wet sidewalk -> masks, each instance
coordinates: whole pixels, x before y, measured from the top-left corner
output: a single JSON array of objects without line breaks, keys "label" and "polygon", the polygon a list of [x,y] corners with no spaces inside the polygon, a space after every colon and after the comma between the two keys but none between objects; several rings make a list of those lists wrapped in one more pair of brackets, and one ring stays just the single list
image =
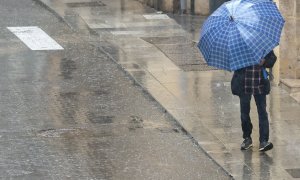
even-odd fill
[{"label": "wet sidewalk", "polygon": [[[254,102],[252,102],[252,110],[251,115],[254,128],[253,134],[254,146],[252,150],[246,151],[241,151],[240,146],[242,138],[239,115],[239,99],[231,94],[230,85],[231,73],[217,70],[207,66],[195,46],[198,30],[205,17],[187,16],[175,16],[173,20],[169,15],[160,13],[133,0],[118,0],[114,1],[108,0],[97,1],[97,5],[89,1],[67,0],[35,0],[41,2],[65,21],[74,31],[87,31],[86,33],[96,34],[98,38],[94,39],[93,43],[120,65],[126,72],[172,115],[209,155],[230,174],[236,179],[295,179],[300,178],[300,123],[299,119],[300,113],[300,105],[284,90],[279,87],[273,87],[272,91],[268,98],[268,109],[270,120],[270,140],[274,145],[274,149],[265,153],[259,153],[258,148],[258,119]],[[107,44],[103,44],[100,40],[105,40]]]}]

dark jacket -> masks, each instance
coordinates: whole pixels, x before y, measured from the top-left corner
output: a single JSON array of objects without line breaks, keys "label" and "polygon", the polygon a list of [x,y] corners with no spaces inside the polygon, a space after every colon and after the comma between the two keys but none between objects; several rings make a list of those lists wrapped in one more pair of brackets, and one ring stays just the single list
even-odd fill
[{"label": "dark jacket", "polygon": [[[245,94],[245,76],[246,68],[241,69],[237,70],[236,70],[233,75],[231,82],[231,86],[232,94],[235,95],[239,96],[243,94]],[[260,82],[261,84],[259,85],[263,85],[261,94],[265,94],[265,95],[269,94],[270,90],[270,83],[268,79],[264,79],[264,77]]]},{"label": "dark jacket", "polygon": [[231,90],[233,95],[235,95],[240,96],[243,92],[244,94],[245,88],[244,90],[245,82],[245,68],[242,68],[244,69],[240,69],[235,71],[234,72],[231,82]]}]

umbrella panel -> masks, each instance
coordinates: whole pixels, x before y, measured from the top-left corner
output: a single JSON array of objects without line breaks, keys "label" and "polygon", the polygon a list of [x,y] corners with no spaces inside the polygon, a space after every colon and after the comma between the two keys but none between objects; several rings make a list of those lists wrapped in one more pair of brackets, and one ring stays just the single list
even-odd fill
[{"label": "umbrella panel", "polygon": [[[284,24],[284,21],[277,8],[273,2],[266,0],[235,0],[225,3],[209,17],[203,26],[198,46],[209,65],[228,70],[234,70],[259,63],[261,59],[279,43],[281,31]],[[237,4],[243,2],[252,2],[242,4],[244,9],[240,10],[236,8]],[[234,16],[234,13],[239,13],[246,8],[247,6],[248,10],[243,15]],[[233,13],[233,17],[230,19],[230,12]],[[258,1],[259,5],[252,3]],[[228,7],[232,7],[232,9],[228,9]],[[232,28],[225,27],[227,26]]]}]

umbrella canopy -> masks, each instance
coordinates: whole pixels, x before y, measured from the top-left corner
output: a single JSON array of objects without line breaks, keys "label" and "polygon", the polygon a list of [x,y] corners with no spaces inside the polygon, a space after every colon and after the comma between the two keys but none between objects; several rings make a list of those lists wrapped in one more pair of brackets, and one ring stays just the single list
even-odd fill
[{"label": "umbrella canopy", "polygon": [[284,20],[275,3],[270,0],[232,0],[225,3],[218,8],[213,14],[208,17],[203,26],[201,32],[198,47],[202,53],[208,65],[222,69],[232,71],[252,65],[258,64],[263,57],[264,57],[279,44],[281,34],[284,23]]}]

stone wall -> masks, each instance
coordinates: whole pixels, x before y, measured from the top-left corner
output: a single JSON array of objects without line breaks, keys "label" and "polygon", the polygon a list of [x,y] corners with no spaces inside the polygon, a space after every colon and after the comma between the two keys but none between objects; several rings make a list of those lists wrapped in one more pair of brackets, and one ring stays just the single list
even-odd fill
[{"label": "stone wall", "polygon": [[207,0],[195,0],[195,13],[201,15],[209,15],[210,13],[210,2]]},{"label": "stone wall", "polygon": [[138,0],[138,1],[147,5],[156,9],[156,10],[160,10],[166,12],[174,12],[174,6],[176,6],[173,1],[175,0]]},{"label": "stone wall", "polygon": [[299,79],[300,77],[300,0],[277,0],[279,4],[279,8],[284,17],[286,21],[284,29],[282,35],[280,45],[280,75],[282,79],[286,78]]}]

